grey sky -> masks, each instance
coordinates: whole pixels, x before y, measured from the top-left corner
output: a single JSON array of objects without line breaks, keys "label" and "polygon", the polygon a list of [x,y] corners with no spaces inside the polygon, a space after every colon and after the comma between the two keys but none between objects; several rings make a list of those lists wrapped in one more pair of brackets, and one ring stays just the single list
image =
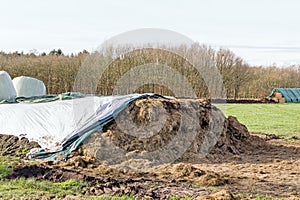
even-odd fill
[{"label": "grey sky", "polygon": [[279,65],[300,64],[300,1],[296,0],[182,0],[80,0],[13,0],[7,1],[1,0],[0,13],[0,49],[7,52],[18,51],[27,52],[35,48],[38,52],[48,52],[55,48],[60,48],[67,53],[76,52],[86,49],[90,51],[96,49],[103,41],[123,32],[141,28],[159,28],[172,30],[185,35],[195,41],[217,47],[222,46],[228,48],[251,64],[262,65],[269,65],[275,62]]}]

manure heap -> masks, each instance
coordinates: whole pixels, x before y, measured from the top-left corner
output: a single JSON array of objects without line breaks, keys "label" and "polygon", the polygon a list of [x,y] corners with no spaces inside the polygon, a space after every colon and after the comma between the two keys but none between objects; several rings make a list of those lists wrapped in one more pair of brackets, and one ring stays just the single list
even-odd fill
[{"label": "manure heap", "polygon": [[212,156],[223,155],[227,153],[234,155],[242,152],[247,146],[248,130],[233,117],[226,118],[221,110],[204,100],[178,99],[152,94],[134,94],[119,96],[87,96],[75,93],[69,93],[61,95],[26,98],[17,98],[15,103],[0,103],[0,135],[11,135],[37,142],[41,148],[33,148],[28,156],[35,159],[46,159],[50,160],[67,158],[69,154],[83,144],[94,157],[100,160],[105,160],[108,164],[125,165],[135,160],[142,160],[145,165],[145,159],[156,164],[161,164],[176,161],[184,161],[195,162]]}]

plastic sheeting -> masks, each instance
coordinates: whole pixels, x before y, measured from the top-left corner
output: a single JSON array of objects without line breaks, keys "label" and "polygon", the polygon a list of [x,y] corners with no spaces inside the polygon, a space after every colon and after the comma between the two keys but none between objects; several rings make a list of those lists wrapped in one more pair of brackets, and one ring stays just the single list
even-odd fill
[{"label": "plastic sheeting", "polygon": [[[10,101],[4,100],[0,101],[0,104],[15,103],[43,103],[55,101],[60,100],[69,100],[77,98],[80,98],[88,96],[80,93],[72,92],[68,92],[66,93],[65,93],[57,95],[47,95],[43,96],[25,97],[17,97],[16,96],[15,101]],[[90,94],[89,96],[91,96]]]},{"label": "plastic sheeting", "polygon": [[300,88],[274,88],[269,96],[271,97],[276,92],[277,92],[281,93],[284,98],[285,98],[285,102],[300,102]]},{"label": "plastic sheeting", "polygon": [[13,101],[15,100],[16,96],[16,92],[14,87],[10,76],[7,72],[3,71],[0,71],[0,101],[14,102]]},{"label": "plastic sheeting", "polygon": [[97,130],[102,130],[102,127],[107,123],[113,120],[116,115],[128,106],[132,102],[140,98],[145,98],[149,97],[154,98],[163,97],[155,94],[130,94],[132,95],[99,97],[95,96],[89,96],[81,98],[77,98],[72,100],[56,101],[44,103],[29,103],[7,104],[0,104],[0,134],[6,134],[15,135],[21,137],[25,137],[32,141],[36,141],[41,145],[42,149],[31,154],[31,157],[39,159],[49,158],[50,159],[62,154],[66,154],[67,155],[78,147],[84,139]]},{"label": "plastic sheeting", "polygon": [[21,77],[16,77],[12,80],[14,87],[16,91],[17,97],[24,97],[41,96],[46,95],[46,88],[43,82],[42,81],[35,78],[23,76],[19,76]]}]

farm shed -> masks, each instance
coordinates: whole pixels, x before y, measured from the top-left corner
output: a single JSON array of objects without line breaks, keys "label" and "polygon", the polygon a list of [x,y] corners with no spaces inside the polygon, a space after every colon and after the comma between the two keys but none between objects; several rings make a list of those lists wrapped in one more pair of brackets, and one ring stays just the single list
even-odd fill
[{"label": "farm shed", "polygon": [[281,103],[299,102],[300,104],[300,88],[274,88],[269,96],[270,98],[276,102]]}]

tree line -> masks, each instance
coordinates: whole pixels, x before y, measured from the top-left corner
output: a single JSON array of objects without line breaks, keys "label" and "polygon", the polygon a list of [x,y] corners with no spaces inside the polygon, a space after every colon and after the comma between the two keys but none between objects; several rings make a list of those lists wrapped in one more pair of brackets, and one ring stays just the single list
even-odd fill
[{"label": "tree line", "polygon": [[[269,95],[272,89],[279,87],[288,88],[300,87],[300,65],[292,65],[282,68],[274,66],[251,66],[238,56],[228,49],[216,49],[195,43],[190,47],[177,47],[174,50],[182,52],[188,59],[190,55],[200,56],[204,65],[216,67],[221,75],[226,92],[226,96],[233,99],[244,98],[263,98]],[[55,49],[50,52],[41,54],[33,53],[26,54],[17,52],[10,53],[0,52],[0,70],[4,70],[8,72],[12,78],[19,76],[30,76],[41,80],[45,83],[48,94],[56,94],[73,91],[75,81],[78,71],[87,58],[88,58],[100,52],[94,52],[90,53],[85,50],[77,54],[65,55],[60,49],[56,50]],[[208,67],[198,71],[194,69],[191,62],[184,57],[164,51],[160,49],[149,48],[140,50],[130,51],[126,54],[118,55],[118,49],[114,50],[114,54],[106,54],[106,56],[111,56],[113,61],[107,69],[103,72],[103,77],[98,80],[96,93],[107,95],[112,94],[112,90],[123,74],[129,71],[135,66],[143,65],[149,63],[158,63],[170,66],[184,76],[191,84],[196,92],[198,97],[210,97],[209,90],[207,87],[207,80],[203,80],[203,76],[207,76]],[[145,84],[135,90],[138,92],[153,92],[165,95],[174,95],[171,90],[163,85]],[[135,77],[131,77],[133,78],[126,83],[128,87],[134,87],[135,81]],[[142,76],[146,79],[149,76],[155,76],[155,74],[139,74],[139,73],[131,75]],[[168,72],[162,72],[164,77],[168,77]],[[183,95],[186,88],[179,88]],[[82,92],[89,93],[88,88]],[[93,71],[94,69],[86,69]]]}]

